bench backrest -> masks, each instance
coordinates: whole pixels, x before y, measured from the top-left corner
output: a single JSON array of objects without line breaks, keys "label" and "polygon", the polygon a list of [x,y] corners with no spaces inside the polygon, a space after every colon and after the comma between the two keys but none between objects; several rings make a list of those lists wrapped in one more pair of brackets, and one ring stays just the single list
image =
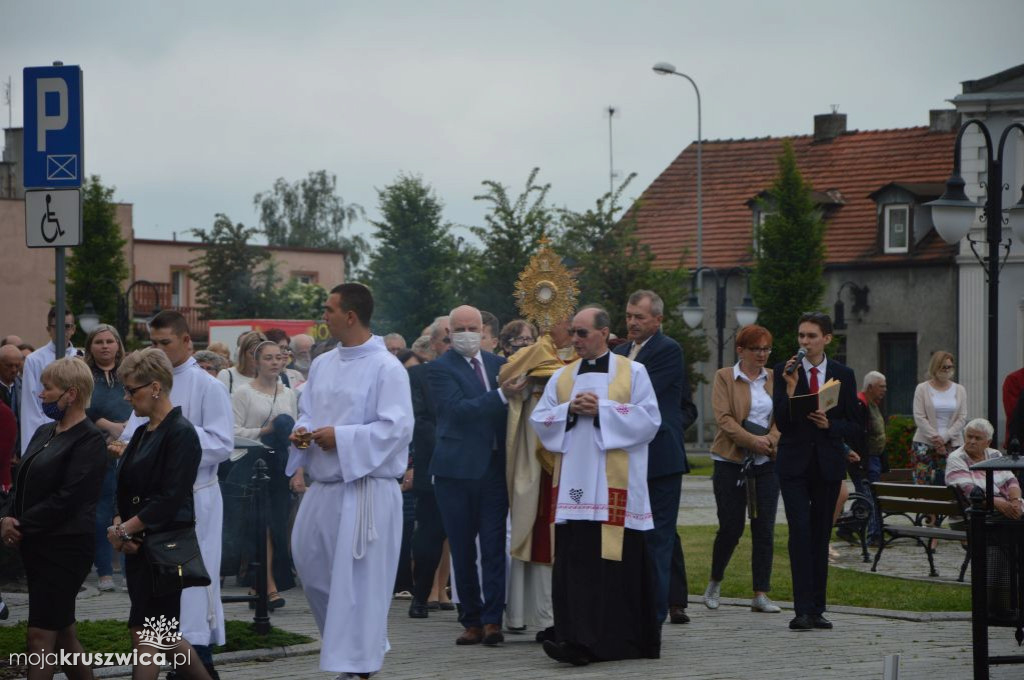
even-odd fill
[{"label": "bench backrest", "polygon": [[913,481],[913,470],[909,468],[902,468],[898,469],[891,469],[886,472],[880,474],[880,481],[885,482],[905,482],[909,483]]},{"label": "bench backrest", "polygon": [[890,482],[875,482],[872,487],[882,513],[909,513],[927,515],[942,515],[948,517],[963,517],[963,512],[953,490],[945,486],[921,485]]}]

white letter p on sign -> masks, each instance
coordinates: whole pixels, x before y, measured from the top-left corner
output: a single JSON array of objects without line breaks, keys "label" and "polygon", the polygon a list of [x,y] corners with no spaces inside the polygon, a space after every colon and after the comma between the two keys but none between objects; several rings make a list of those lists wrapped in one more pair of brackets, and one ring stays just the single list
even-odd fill
[{"label": "white letter p on sign", "polygon": [[[46,133],[51,130],[56,131],[64,129],[68,122],[68,91],[66,81],[61,78],[38,78],[37,83],[37,152],[46,152]],[[47,93],[58,93],[58,111],[56,115],[47,115],[46,108],[46,97]]]}]

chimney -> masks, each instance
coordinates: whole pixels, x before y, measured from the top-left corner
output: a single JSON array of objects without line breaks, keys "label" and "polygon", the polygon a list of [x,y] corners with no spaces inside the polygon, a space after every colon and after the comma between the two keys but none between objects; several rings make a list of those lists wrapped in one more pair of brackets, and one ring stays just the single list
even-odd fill
[{"label": "chimney", "polygon": [[932,132],[953,132],[959,129],[960,123],[960,115],[956,109],[937,109],[929,111],[929,130]]},{"label": "chimney", "polygon": [[837,113],[833,111],[832,113],[824,114],[818,114],[814,116],[814,142],[829,141],[846,132],[847,118],[846,114]]}]

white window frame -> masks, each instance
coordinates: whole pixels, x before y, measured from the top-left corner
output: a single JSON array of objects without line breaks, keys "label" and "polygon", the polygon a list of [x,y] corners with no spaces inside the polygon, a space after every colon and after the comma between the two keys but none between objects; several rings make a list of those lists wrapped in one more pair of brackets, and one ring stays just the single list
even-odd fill
[{"label": "white window frame", "polygon": [[[910,204],[903,203],[884,205],[883,234],[883,252],[887,254],[909,253],[910,237],[910,224],[911,208]],[[898,210],[903,210],[906,216],[904,225],[905,233],[904,245],[900,246],[896,246],[892,245],[890,240],[891,232],[891,216],[892,212]]]},{"label": "white window frame", "polygon": [[[171,283],[170,288],[172,308],[184,307],[187,300],[187,269],[176,268],[171,270]],[[176,283],[178,288],[177,293],[175,290]]]}]

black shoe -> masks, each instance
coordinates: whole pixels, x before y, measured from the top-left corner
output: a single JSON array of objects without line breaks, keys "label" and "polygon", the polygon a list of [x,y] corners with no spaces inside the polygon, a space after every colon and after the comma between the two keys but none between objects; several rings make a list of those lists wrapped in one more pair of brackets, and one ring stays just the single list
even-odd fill
[{"label": "black shoe", "polygon": [[575,666],[584,666],[589,664],[590,660],[587,654],[582,650],[572,645],[565,643],[557,643],[546,639],[543,644],[543,648],[546,654],[551,658],[559,662],[565,663],[569,663]]},{"label": "black shoe", "polygon": [[555,628],[552,626],[537,632],[535,637],[536,643],[543,643],[546,641],[556,642]]},{"label": "black shoe", "polygon": [[213,664],[204,664],[204,667],[210,676],[212,680],[220,680],[220,677],[218,673],[214,668]]},{"label": "black shoe", "polygon": [[679,606],[671,606],[669,612],[669,619],[671,624],[685,624],[690,622],[690,617],[685,612],[685,607]]},{"label": "black shoe", "polygon": [[812,624],[814,628],[819,629],[831,630],[833,628],[833,624],[823,616],[819,614],[815,615],[811,615],[810,618],[812,620]]},{"label": "black shoe", "polygon": [[410,618],[416,618],[420,619],[429,617],[429,612],[428,605],[423,603],[419,603],[413,600],[409,607],[408,614]]},{"label": "black shoe", "polygon": [[439,609],[443,611],[454,611],[456,608],[454,603],[449,601],[447,602],[438,602]]},{"label": "black shoe", "polygon": [[180,676],[177,674],[176,670],[171,669],[165,676],[165,680],[181,680]]},{"label": "black shoe", "polygon": [[4,601],[0,598],[0,620],[7,620],[10,614],[9,609]]},{"label": "black shoe", "polygon": [[814,618],[810,615],[798,615],[790,621],[789,626],[790,629],[796,631],[802,631],[811,630],[815,627]]}]

